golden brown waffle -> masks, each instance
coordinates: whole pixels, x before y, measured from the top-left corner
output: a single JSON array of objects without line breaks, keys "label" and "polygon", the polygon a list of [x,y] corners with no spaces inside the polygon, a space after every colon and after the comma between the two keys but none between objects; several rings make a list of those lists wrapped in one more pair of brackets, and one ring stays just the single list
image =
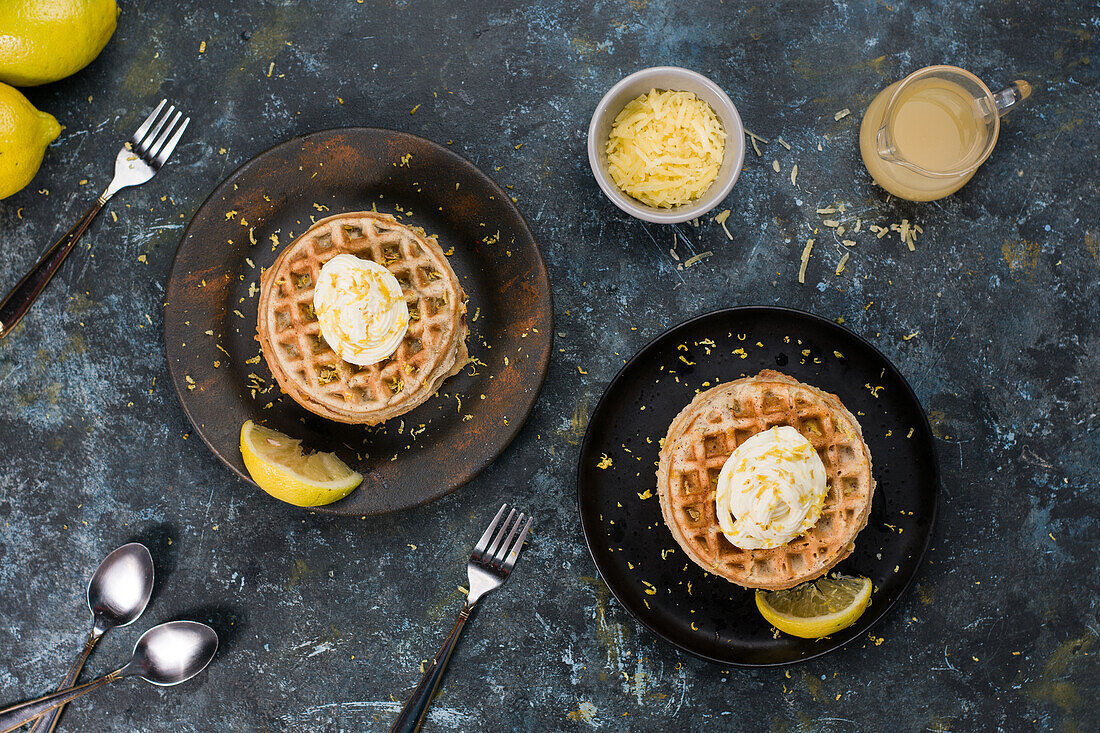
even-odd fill
[{"label": "golden brown waffle", "polygon": [[[262,277],[259,301],[258,336],[266,362],[283,390],[302,406],[319,415],[339,422],[375,424],[408,412],[429,398],[446,378],[459,372],[467,362],[466,296],[436,239],[396,221],[392,216],[370,212],[343,213],[318,221],[286,248]],[[323,264],[342,252],[382,264],[396,277],[404,293],[410,314],[409,331],[390,358],[374,365],[360,366],[343,361],[325,342],[313,309],[314,287]]]},{"label": "golden brown waffle", "polygon": [[[674,419],[663,442],[657,474],[660,502],[665,523],[690,559],[706,570],[741,586],[773,590],[789,588],[822,575],[852,552],[855,537],[867,524],[875,483],[871,473],[871,457],[857,420],[835,396],[770,369],[751,377],[741,379],[703,391]],[[814,445],[825,467],[829,489],[820,519],[815,526],[786,545],[769,549],[743,550],[730,543],[722,532],[716,516],[715,498],[719,473],[731,453],[750,436],[778,425],[793,426]]]}]

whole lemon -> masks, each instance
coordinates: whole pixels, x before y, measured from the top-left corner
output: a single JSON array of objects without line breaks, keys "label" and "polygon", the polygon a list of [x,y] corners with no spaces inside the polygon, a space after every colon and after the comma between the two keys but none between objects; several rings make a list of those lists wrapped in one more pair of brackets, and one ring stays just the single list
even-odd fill
[{"label": "whole lemon", "polygon": [[98,56],[115,31],[119,10],[116,0],[0,0],[0,81],[19,86],[34,86],[59,80],[73,74],[83,68]]},{"label": "whole lemon", "polygon": [[37,110],[20,91],[0,81],[0,199],[6,198],[22,189],[31,181],[41,165],[46,146],[60,135],[61,127],[52,115]]}]

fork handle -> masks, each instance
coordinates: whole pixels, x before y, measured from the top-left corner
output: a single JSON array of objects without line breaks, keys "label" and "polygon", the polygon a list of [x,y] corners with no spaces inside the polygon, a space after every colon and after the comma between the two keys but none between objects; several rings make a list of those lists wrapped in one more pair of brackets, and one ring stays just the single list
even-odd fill
[{"label": "fork handle", "polygon": [[106,203],[107,198],[105,194],[98,198],[94,204],[69,231],[54,244],[50,248],[8,294],[0,304],[0,340],[10,334],[38,297],[95,217]]},{"label": "fork handle", "polygon": [[426,716],[428,708],[439,686],[441,679],[466,623],[475,606],[467,602],[450,632],[417,686],[412,693],[391,729],[389,733],[418,733]]}]

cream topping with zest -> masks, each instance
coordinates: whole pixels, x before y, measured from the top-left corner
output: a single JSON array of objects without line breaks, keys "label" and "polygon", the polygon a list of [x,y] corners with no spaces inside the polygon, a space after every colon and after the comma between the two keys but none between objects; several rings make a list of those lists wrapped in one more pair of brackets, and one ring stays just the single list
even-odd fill
[{"label": "cream topping with zest", "polygon": [[401,287],[396,278],[383,265],[348,254],[339,254],[323,264],[314,293],[314,308],[324,340],[344,361],[363,366],[382,361],[394,353],[407,332],[409,321],[409,312]]},{"label": "cream topping with zest", "polygon": [[768,549],[786,544],[814,526],[820,517],[828,490],[825,468],[818,454],[808,439],[791,426],[778,426],[752,436],[739,446],[727,460],[720,472],[716,494],[717,517],[724,535],[732,544],[743,549]]}]

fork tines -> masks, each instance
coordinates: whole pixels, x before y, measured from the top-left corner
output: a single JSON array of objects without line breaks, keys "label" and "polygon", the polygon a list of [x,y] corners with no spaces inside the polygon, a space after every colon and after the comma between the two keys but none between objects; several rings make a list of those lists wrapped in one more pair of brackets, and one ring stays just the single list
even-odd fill
[{"label": "fork tines", "polygon": [[162,116],[161,113],[167,103],[165,98],[160,103],[135,132],[129,141],[133,150],[148,164],[159,169],[167,160],[173,151],[190,121],[189,116],[179,124],[182,112],[176,110],[175,105],[170,105]]},{"label": "fork tines", "polygon": [[534,520],[521,512],[517,515],[516,509],[512,508],[503,522],[500,521],[510,507],[504,503],[470,555],[472,560],[504,572],[510,572],[514,566]]}]

